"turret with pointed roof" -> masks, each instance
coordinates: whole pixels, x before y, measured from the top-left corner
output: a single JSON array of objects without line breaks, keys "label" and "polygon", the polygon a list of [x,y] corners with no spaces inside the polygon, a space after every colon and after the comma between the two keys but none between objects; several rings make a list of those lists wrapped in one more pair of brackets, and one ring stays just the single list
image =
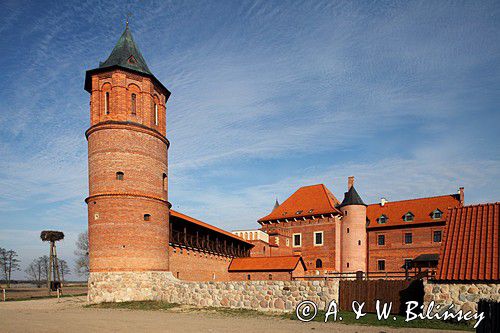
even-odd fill
[{"label": "turret with pointed roof", "polygon": [[276,199],[275,204],[273,208],[273,211],[279,207],[280,205],[277,198]]},{"label": "turret with pointed roof", "polygon": [[128,22],[124,31],[107,59],[103,62],[98,63],[100,67],[86,71],[85,88],[89,93],[91,89],[91,76],[97,73],[119,68],[147,76],[152,78],[156,85],[160,86],[164,91],[168,100],[170,93],[166,87],[155,77],[147,65],[145,60],[142,55],[133,38]]},{"label": "turret with pointed roof", "polygon": [[345,192],[343,202],[337,207],[341,208],[348,205],[360,205],[367,206],[363,201],[355,189],[352,185],[347,192]]}]

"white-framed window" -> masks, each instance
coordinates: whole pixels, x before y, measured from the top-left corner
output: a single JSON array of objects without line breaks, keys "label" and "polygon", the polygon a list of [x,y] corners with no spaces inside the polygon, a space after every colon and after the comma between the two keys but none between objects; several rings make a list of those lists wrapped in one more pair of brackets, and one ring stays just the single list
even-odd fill
[{"label": "white-framed window", "polygon": [[324,232],[322,231],[316,231],[318,232],[314,232],[314,246],[322,246],[324,243]]},{"label": "white-framed window", "polygon": [[154,113],[155,121],[155,125],[158,125],[158,104],[155,103],[154,106]]},{"label": "white-framed window", "polygon": [[302,240],[301,233],[296,233],[292,235],[293,239],[293,247],[301,247]]}]

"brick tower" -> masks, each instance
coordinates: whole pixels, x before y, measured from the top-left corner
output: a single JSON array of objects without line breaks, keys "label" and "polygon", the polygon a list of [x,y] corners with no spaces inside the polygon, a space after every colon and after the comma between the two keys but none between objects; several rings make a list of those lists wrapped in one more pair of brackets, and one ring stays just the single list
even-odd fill
[{"label": "brick tower", "polygon": [[89,300],[93,302],[148,299],[157,281],[163,279],[168,270],[169,220],[167,157],[169,142],[166,138],[166,102],[171,94],[150,71],[134,41],[127,23],[126,28],[106,61],[100,63],[99,67],[86,72],[85,90],[90,93],[90,127],[86,132],[88,144],[89,196],[86,200],[88,207],[89,252],[90,257]]},{"label": "brick tower", "polygon": [[367,205],[364,203],[354,187],[354,177],[350,176],[348,182],[348,190],[345,194],[344,199],[338,208],[342,211],[343,217],[341,221],[340,236],[340,272],[353,272],[360,271],[367,272],[367,266],[366,262],[367,254],[366,218],[366,209]]}]

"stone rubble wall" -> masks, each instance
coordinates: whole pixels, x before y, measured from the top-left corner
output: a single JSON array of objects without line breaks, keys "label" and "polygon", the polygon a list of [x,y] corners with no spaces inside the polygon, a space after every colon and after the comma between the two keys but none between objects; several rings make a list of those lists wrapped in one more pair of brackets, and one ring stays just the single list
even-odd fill
[{"label": "stone rubble wall", "polygon": [[500,284],[454,284],[434,283],[424,282],[424,290],[425,294],[424,299],[424,304],[426,308],[431,301],[434,301],[436,305],[440,305],[440,311],[443,307],[447,308],[450,304],[454,304],[453,310],[457,311],[461,309],[464,313],[468,311],[477,312],[477,302],[481,299],[491,300],[500,302]]},{"label": "stone rubble wall", "polygon": [[169,272],[113,272],[111,273],[91,273],[89,279],[89,294],[88,299],[90,303],[156,300],[189,305],[252,309],[262,311],[273,311],[286,312],[293,311],[302,300],[310,300],[317,304],[319,309],[323,310],[330,301],[334,300],[338,301],[339,281],[229,281],[191,282],[178,280]]}]

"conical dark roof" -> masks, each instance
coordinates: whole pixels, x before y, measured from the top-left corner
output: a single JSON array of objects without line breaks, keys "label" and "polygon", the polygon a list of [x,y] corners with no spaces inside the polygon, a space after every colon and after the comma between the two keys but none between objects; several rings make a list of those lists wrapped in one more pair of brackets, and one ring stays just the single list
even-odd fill
[{"label": "conical dark roof", "polygon": [[344,198],[341,204],[338,206],[339,208],[344,206],[353,205],[362,205],[367,206],[362,200],[361,198],[355,189],[354,186],[350,186],[352,187],[347,191],[349,192],[345,192]]},{"label": "conical dark roof", "polygon": [[123,33],[116,44],[109,57],[104,62],[100,63],[99,68],[104,68],[113,66],[117,66],[126,68],[148,74],[152,74],[147,65],[142,55],[134,41],[130,30],[127,24]]},{"label": "conical dark roof", "polygon": [[150,77],[156,84],[158,86],[163,89],[167,100],[170,95],[170,91],[153,75],[133,39],[128,23],[125,29],[108,58],[104,62],[100,62],[99,67],[94,69],[88,70],[86,74],[84,89],[90,93],[92,88],[92,82],[91,77],[95,74],[119,68],[135,72]]}]

